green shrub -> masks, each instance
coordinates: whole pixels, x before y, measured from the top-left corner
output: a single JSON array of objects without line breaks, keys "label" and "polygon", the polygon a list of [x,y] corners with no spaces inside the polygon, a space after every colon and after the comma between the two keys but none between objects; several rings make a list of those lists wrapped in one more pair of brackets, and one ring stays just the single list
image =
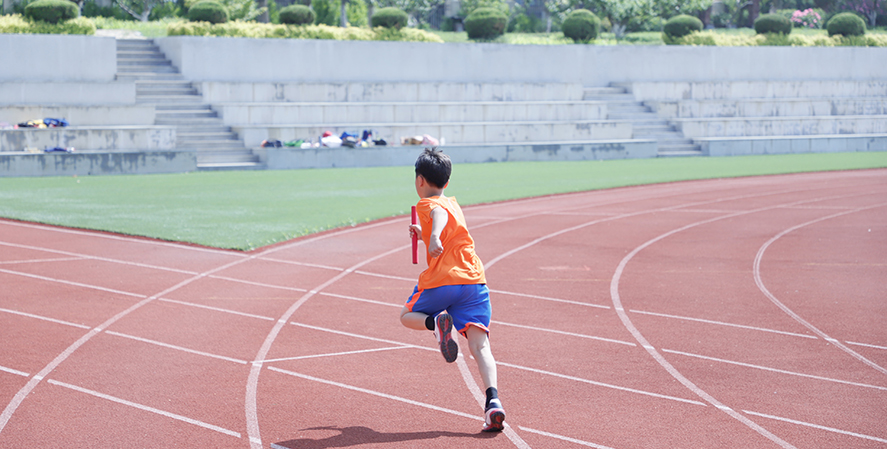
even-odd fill
[{"label": "green shrub", "polygon": [[195,22],[208,22],[214,24],[218,24],[227,22],[229,18],[227,9],[221,4],[212,0],[202,0],[192,6],[188,13],[188,20]]},{"label": "green shrub", "polygon": [[790,34],[793,28],[790,20],[782,15],[778,14],[763,14],[756,19],[754,23],[754,28],[757,34],[777,33],[780,34]]},{"label": "green shrub", "polygon": [[695,17],[687,15],[677,15],[668,20],[663,27],[663,41],[667,44],[674,44],[676,39],[686,36],[695,31],[700,31],[703,29],[703,25],[702,21]]},{"label": "green shrub", "polygon": [[564,35],[572,39],[576,42],[588,42],[596,39],[600,31],[600,19],[590,11],[583,9],[579,9],[570,13],[564,21],[562,27]]},{"label": "green shrub", "polygon": [[433,33],[410,28],[400,29],[379,27],[372,29],[353,27],[343,28],[335,26],[322,25],[300,25],[272,24],[238,21],[234,21],[221,24],[211,24],[207,22],[178,22],[170,23],[167,28],[167,35],[235,37],[262,38],[318,39],[339,40],[380,40],[443,43],[442,39]]},{"label": "green shrub", "polygon": [[295,4],[286,7],[280,10],[279,15],[280,23],[285,24],[301,25],[314,23],[316,16],[314,12],[307,6],[299,4]]},{"label": "green shrub", "polygon": [[406,27],[408,20],[406,12],[394,7],[386,7],[374,12],[371,20],[373,28],[379,27],[399,29]]},{"label": "green shrub", "polygon": [[469,39],[493,39],[504,34],[506,29],[508,20],[507,16],[497,9],[484,7],[476,9],[468,15],[464,21],[464,26]]},{"label": "green shrub", "polygon": [[829,20],[826,27],[829,36],[839,35],[848,36],[863,36],[866,32],[866,26],[864,21],[858,16],[852,13],[846,12],[848,13],[841,13],[834,16]]},{"label": "green shrub", "polygon": [[13,15],[0,16],[0,34],[59,34],[82,35],[95,35],[96,27],[90,19],[83,17],[79,17],[56,24],[49,23],[44,21],[31,21],[24,19],[20,14],[11,14]]},{"label": "green shrub", "polygon": [[38,0],[27,5],[24,12],[24,16],[31,19],[42,21],[53,24],[57,24],[63,21],[73,19],[79,17],[80,13],[77,4],[67,0]]}]

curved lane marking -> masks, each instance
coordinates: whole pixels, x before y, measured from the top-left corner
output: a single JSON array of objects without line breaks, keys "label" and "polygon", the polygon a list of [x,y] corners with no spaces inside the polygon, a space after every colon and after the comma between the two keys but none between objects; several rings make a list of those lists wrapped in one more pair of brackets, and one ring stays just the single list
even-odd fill
[{"label": "curved lane marking", "polygon": [[834,345],[838,348],[847,353],[859,361],[875,369],[883,374],[887,374],[887,369],[871,361],[825,333],[804,319],[779,300],[767,289],[762,280],[760,270],[761,261],[765,252],[769,247],[773,243],[782,237],[798,229],[827,220],[849,214],[877,208],[887,206],[887,203],[877,205],[854,209],[833,214],[809,221],[789,228],[781,232],[769,240],[761,246],[756,255],[754,262],[754,279],[757,286],[766,297],[781,310],[824,340]]}]

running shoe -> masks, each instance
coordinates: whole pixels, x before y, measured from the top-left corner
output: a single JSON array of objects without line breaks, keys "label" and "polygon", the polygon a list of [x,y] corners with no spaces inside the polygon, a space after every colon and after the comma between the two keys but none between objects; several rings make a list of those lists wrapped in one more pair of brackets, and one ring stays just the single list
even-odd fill
[{"label": "running shoe", "polygon": [[482,430],[484,432],[499,432],[504,429],[505,413],[499,400],[494,398],[487,407],[485,411],[485,424]]},{"label": "running shoe", "polygon": [[438,315],[435,320],[435,327],[434,334],[438,341],[440,346],[440,350],[447,363],[451,363],[455,361],[458,355],[458,347],[457,343],[452,337],[453,321],[451,316],[445,312]]}]

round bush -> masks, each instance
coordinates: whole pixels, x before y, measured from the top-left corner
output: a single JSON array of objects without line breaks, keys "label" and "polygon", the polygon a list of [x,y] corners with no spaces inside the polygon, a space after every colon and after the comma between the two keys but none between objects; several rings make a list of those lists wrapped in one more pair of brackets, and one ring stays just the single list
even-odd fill
[{"label": "round bush", "polygon": [[828,22],[826,28],[830,37],[839,34],[845,36],[861,36],[865,34],[866,30],[865,22],[857,15],[847,12],[849,13],[840,13],[832,17]]},{"label": "round bush", "polygon": [[35,20],[43,21],[48,23],[57,24],[61,22],[79,17],[80,13],[77,4],[67,0],[38,0],[27,5],[24,12],[25,17]]},{"label": "round bush", "polygon": [[229,18],[227,9],[221,4],[215,1],[209,0],[202,0],[191,7],[188,13],[188,19],[195,22],[199,21],[203,22],[207,22],[215,24],[223,23],[227,22]]},{"label": "round bush", "polygon": [[506,15],[497,9],[486,7],[480,7],[471,12],[464,20],[464,27],[470,39],[492,39],[502,35],[506,29],[508,20]]},{"label": "round bush", "polygon": [[754,28],[757,34],[775,33],[784,34],[790,34],[793,28],[790,20],[785,16],[778,14],[764,14],[757,18],[754,23]]},{"label": "round bush", "polygon": [[570,38],[577,42],[587,42],[596,39],[600,31],[601,22],[599,18],[590,11],[583,9],[579,9],[570,13],[564,21],[562,25],[562,29],[565,36]]},{"label": "round bush", "polygon": [[403,11],[394,7],[386,7],[380,9],[374,13],[371,19],[372,23],[372,27],[379,27],[399,29],[406,27],[408,20],[407,14]]},{"label": "round bush", "polygon": [[668,20],[663,27],[663,33],[672,38],[679,38],[690,34],[695,31],[700,31],[703,29],[703,25],[702,21],[695,17],[687,15],[677,15]]},{"label": "round bush", "polygon": [[314,23],[316,16],[314,12],[307,6],[299,4],[295,4],[285,7],[279,11],[279,17],[280,23],[297,25],[310,24]]}]

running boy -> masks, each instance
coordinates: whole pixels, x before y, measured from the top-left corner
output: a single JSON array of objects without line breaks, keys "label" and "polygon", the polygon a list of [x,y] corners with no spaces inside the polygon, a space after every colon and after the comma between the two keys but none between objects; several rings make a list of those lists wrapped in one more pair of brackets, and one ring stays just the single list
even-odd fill
[{"label": "running boy", "polygon": [[435,149],[426,149],[415,163],[415,187],[420,200],[416,206],[420,224],[409,226],[410,235],[420,236],[427,249],[426,261],[429,267],[419,275],[418,284],[402,310],[401,321],[407,328],[433,331],[445,360],[451,364],[458,356],[458,346],[451,334],[453,327],[468,340],[470,351],[476,361],[486,389],[485,424],[482,430],[486,432],[496,432],[504,429],[505,412],[498,397],[496,364],[492,354],[488,335],[491,316],[491,306],[482,263],[476,254],[474,242],[468,231],[462,211],[455,198],[443,196],[452,170],[450,157]]}]

